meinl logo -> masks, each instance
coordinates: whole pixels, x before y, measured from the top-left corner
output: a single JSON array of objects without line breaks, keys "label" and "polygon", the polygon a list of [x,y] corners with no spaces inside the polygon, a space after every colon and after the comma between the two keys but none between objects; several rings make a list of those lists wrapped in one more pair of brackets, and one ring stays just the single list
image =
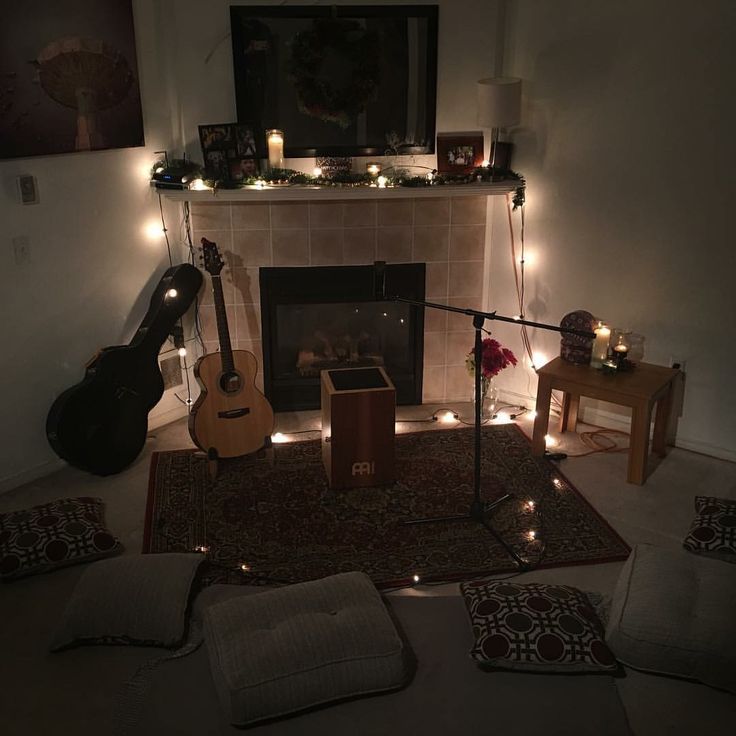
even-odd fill
[{"label": "meinl logo", "polygon": [[363,462],[356,462],[352,464],[351,472],[352,476],[367,475],[375,475],[375,461],[365,461]]}]

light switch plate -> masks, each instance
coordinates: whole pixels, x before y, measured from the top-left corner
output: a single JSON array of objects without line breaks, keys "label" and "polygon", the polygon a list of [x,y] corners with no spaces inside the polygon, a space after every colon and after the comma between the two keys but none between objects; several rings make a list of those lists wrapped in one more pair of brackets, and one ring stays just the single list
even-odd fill
[{"label": "light switch plate", "polygon": [[36,204],[40,202],[37,185],[35,176],[29,175],[19,175],[17,178],[17,183],[20,201],[23,204]]}]

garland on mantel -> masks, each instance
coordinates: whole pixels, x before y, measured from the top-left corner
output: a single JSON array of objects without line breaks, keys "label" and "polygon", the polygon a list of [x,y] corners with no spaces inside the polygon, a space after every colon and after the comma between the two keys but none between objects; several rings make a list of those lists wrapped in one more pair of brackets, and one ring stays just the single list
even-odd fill
[{"label": "garland on mantel", "polygon": [[[424,187],[451,186],[508,181],[518,182],[512,202],[514,210],[524,205],[526,181],[524,177],[511,169],[503,169],[496,167],[486,166],[476,168],[468,174],[458,175],[437,174],[436,170],[432,170],[432,176],[410,176],[398,170],[395,175],[386,176],[386,172],[382,172],[386,186],[416,188]],[[317,176],[290,169],[272,169],[262,176],[251,176],[237,182],[205,179],[205,184],[212,189],[239,189],[247,186],[268,185],[297,185],[347,187],[359,187],[376,186],[377,176],[365,173],[339,172],[328,176],[322,175]]]}]

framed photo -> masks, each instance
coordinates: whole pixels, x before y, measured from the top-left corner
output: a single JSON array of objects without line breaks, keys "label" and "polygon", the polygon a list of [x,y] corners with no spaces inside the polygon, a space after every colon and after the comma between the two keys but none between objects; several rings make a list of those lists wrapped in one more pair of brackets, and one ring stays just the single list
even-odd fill
[{"label": "framed photo", "polygon": [[468,133],[439,133],[437,137],[437,168],[439,173],[448,174],[464,174],[471,173],[473,169],[482,165],[484,154],[484,141],[482,132],[470,132]]},{"label": "framed photo", "polygon": [[244,124],[228,123],[222,124],[199,125],[199,133],[205,170],[212,178],[225,181],[238,182],[248,177],[257,175],[259,171],[259,162],[253,126]]}]

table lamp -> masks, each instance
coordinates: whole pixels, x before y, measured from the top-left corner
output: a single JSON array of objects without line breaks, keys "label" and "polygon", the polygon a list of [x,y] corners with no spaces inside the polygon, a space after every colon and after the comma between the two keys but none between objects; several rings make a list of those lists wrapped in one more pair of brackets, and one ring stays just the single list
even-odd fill
[{"label": "table lamp", "polygon": [[[478,125],[492,130],[491,158],[490,167],[509,168],[511,143],[499,144],[499,135],[500,129],[519,124],[521,115],[521,79],[510,77],[493,77],[479,80],[477,84],[478,116]],[[499,150],[502,145],[504,154]]]}]

